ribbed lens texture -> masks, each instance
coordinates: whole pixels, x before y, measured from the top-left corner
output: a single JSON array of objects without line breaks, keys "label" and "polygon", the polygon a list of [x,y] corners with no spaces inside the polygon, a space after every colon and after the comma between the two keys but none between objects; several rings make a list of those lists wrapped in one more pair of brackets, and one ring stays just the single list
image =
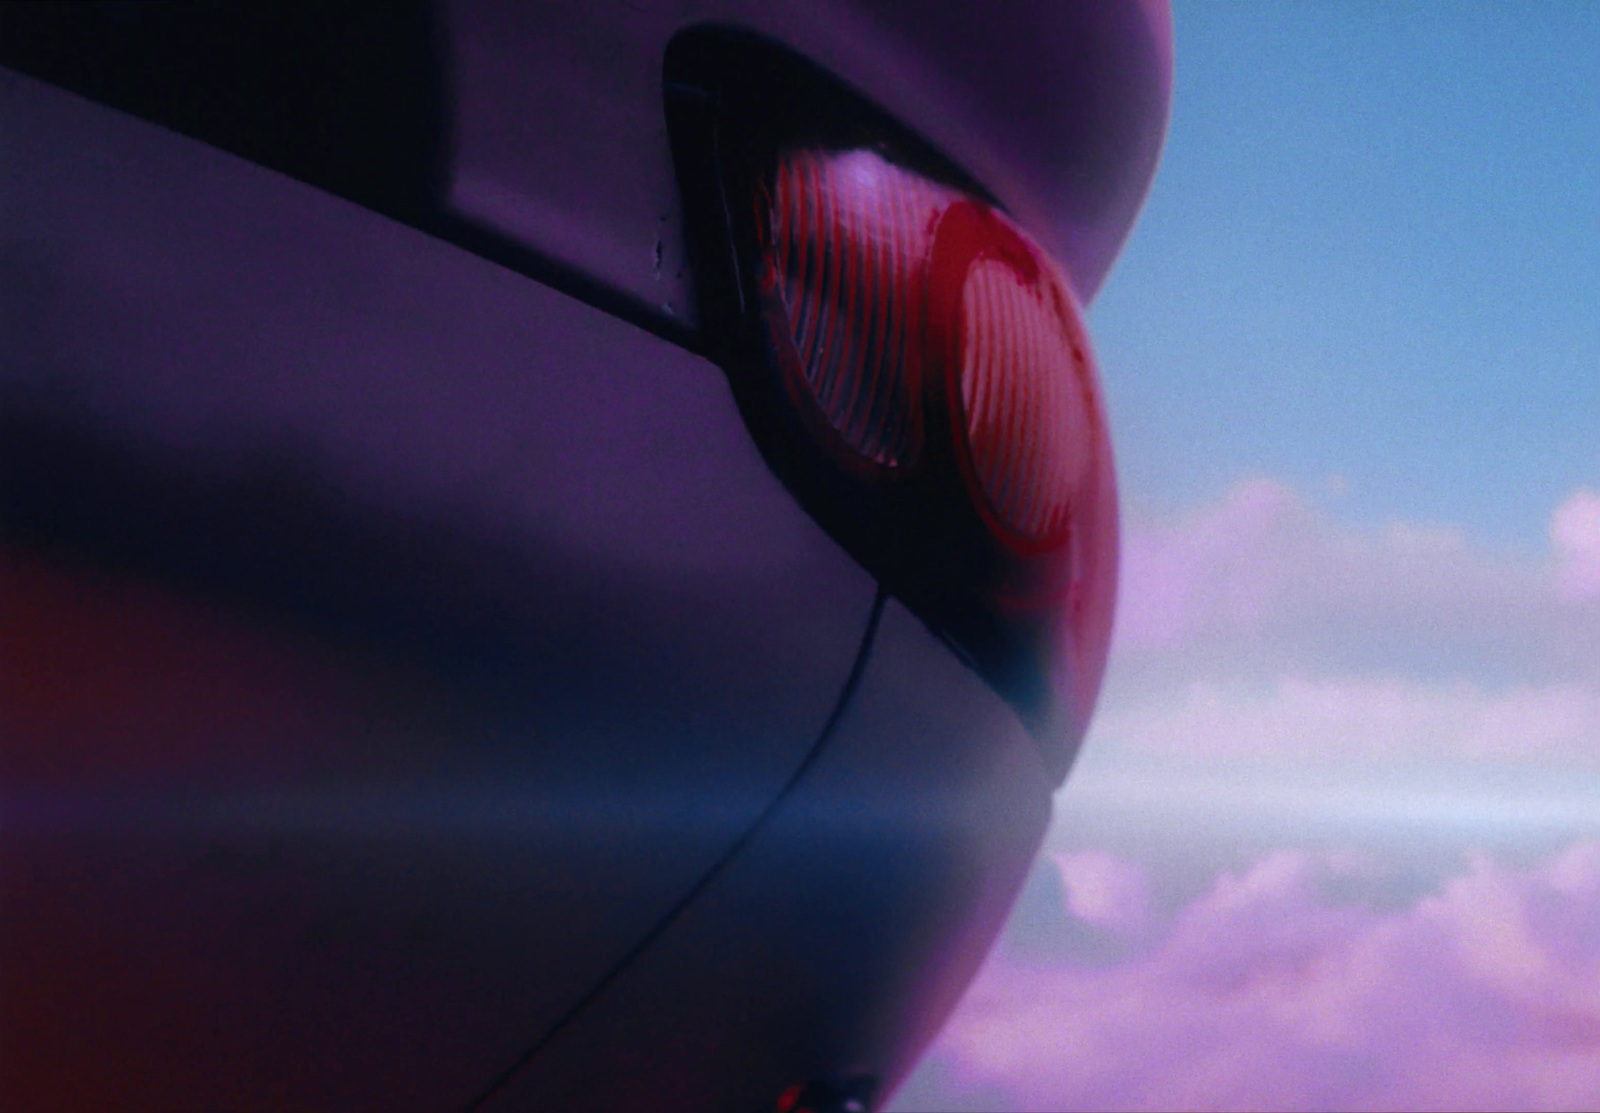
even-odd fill
[{"label": "ribbed lens texture", "polygon": [[1012,265],[993,257],[979,259],[969,269],[963,289],[963,328],[961,394],[972,461],[984,493],[996,515],[1010,528],[1031,540],[1044,541],[1058,537],[1066,527],[1076,491],[1081,490],[1092,464],[1090,415],[1093,405],[1086,345],[1075,344],[1062,317],[1066,296],[1044,270],[1036,282],[1026,282]]},{"label": "ribbed lens texture", "polygon": [[921,359],[926,302],[925,272],[936,220],[955,194],[887,162],[872,151],[831,152],[799,150],[782,155],[776,172],[771,218],[773,253],[798,358],[809,387],[830,424],[862,456],[892,468],[914,465],[924,450],[921,381]]}]

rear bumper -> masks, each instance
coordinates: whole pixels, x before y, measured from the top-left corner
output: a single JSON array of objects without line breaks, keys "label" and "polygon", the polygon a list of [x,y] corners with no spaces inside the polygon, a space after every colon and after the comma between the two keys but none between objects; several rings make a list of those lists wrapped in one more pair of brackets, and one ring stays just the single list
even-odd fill
[{"label": "rear bumper", "polygon": [[865,631],[876,585],[806,517],[761,461],[715,366],[574,300],[269,171],[18,77],[0,84],[4,333],[0,339],[0,444],[5,565],[1,977],[7,1107],[460,1107],[599,979],[737,839],[792,775],[835,706]]},{"label": "rear bumper", "polygon": [[854,696],[820,755],[750,841],[651,945],[628,964],[487,1103],[485,1109],[746,1111],[773,1108],[786,1088],[817,1080],[872,1079],[879,1102],[892,1092],[942,1025],[986,954],[1020,887],[1049,820],[1051,780],[1033,741],[1006,706],[898,603],[889,601]]},{"label": "rear bumper", "polygon": [[[877,586],[807,517],[759,458],[717,367],[593,308],[297,182],[24,78],[0,75],[0,310],[0,586],[7,625],[0,685],[0,1001],[0,1066],[10,1108],[434,1108],[463,1106],[602,984],[582,1023],[625,984],[616,967],[766,814],[818,743],[862,645]],[[709,923],[762,924],[742,958],[716,941],[680,970],[714,1002],[769,965],[769,992],[794,995],[797,1024],[769,1032],[756,998],[723,999],[694,1040],[768,1032],[737,1092],[846,1059],[893,1077],[969,973],[1042,827],[1049,786],[1017,772],[1026,740],[998,699],[892,605],[880,645],[836,737],[773,819],[702,895]],[[801,934],[785,928],[783,893],[811,904],[845,901]],[[806,1012],[814,978],[833,978],[844,1013]],[[726,1057],[683,1058],[721,1095]],[[631,1011],[659,1021],[666,1005],[647,994]],[[861,819],[817,829],[813,808]],[[607,1044],[572,1052],[578,1078]]]}]

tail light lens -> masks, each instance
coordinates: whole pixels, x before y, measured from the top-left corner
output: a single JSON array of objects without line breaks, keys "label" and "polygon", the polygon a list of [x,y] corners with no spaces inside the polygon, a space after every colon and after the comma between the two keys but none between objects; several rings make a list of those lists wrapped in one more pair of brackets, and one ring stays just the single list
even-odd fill
[{"label": "tail light lens", "polygon": [[843,449],[885,469],[913,470],[923,462],[927,415],[941,400],[953,421],[952,443],[978,507],[996,534],[1024,552],[1049,550],[1066,543],[1074,509],[1083,505],[1096,480],[1097,444],[1105,439],[1097,380],[1085,328],[1069,286],[1047,256],[1000,212],[891,163],[873,151],[819,152],[804,150],[784,153],[757,204],[765,230],[762,286],[799,374],[789,388],[827,424]]},{"label": "tail light lens", "polygon": [[1063,777],[1088,721],[1103,672],[1115,593],[1117,538],[1115,485],[1101,394],[1081,310],[1061,269],[978,186],[893,122],[817,73],[728,32],[683,35],[668,57],[669,122],[692,239],[724,254],[696,259],[702,318],[758,443],[772,465],[814,517],[1009,700],[1039,738],[1048,763]]},{"label": "tail light lens", "polygon": [[953,199],[953,193],[887,161],[870,150],[836,153],[797,151],[782,156],[774,173],[769,214],[770,237],[764,269],[767,291],[779,297],[807,394],[844,445],[860,457],[888,468],[912,468],[921,462],[925,441],[923,390],[926,269],[938,216]]},{"label": "tail light lens", "polygon": [[1095,478],[1095,445],[1104,437],[1096,377],[1085,330],[1069,287],[1047,257],[1002,215],[976,202],[963,202],[946,213],[940,225],[938,255],[933,270],[935,320],[946,366],[958,370],[958,383],[950,389],[956,436],[993,529],[1018,545],[1030,549],[1051,548],[1066,541],[1074,510],[1082,505]]}]

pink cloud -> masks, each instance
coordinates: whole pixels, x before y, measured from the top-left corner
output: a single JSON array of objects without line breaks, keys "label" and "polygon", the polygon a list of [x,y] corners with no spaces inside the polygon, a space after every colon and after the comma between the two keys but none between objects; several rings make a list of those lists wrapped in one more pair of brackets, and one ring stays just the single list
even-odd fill
[{"label": "pink cloud", "polygon": [[1375,762],[1600,764],[1600,495],[1579,490],[1551,516],[1551,551],[1541,555],[1493,551],[1446,527],[1403,522],[1362,528],[1338,521],[1281,482],[1258,477],[1238,484],[1219,500],[1164,520],[1133,521],[1126,529],[1121,597],[1111,665],[1086,754],[1142,753],[1259,759],[1312,757]]},{"label": "pink cloud", "polygon": [[[991,959],[934,1048],[932,1062],[960,1090],[997,1092],[1022,1109],[1483,1109],[1592,1109],[1600,1105],[1600,843],[1580,843],[1538,868],[1514,872],[1484,859],[1406,907],[1385,910],[1328,895],[1361,864],[1329,856],[1275,853],[1241,874],[1222,873],[1208,891],[1178,911],[1137,955],[1112,967],[1024,961],[1000,951]],[[1138,866],[1103,855],[1086,872],[1141,877]]]},{"label": "pink cloud", "polygon": [[[1021,1109],[1600,1108],[1600,842],[1581,842],[1538,868],[1511,869],[1483,857],[1414,900],[1362,901],[1351,894],[1391,892],[1373,862],[1418,864],[1409,835],[1480,840],[1531,829],[1571,840],[1592,831],[1600,747],[1600,495],[1579,490],[1553,511],[1545,553],[1494,551],[1449,528],[1412,522],[1360,527],[1339,521],[1283,483],[1256,478],[1187,513],[1126,526],[1121,608],[1105,692],[1046,850],[1062,884],[1057,935],[1030,920],[1029,945],[998,949],[943,1033],[898,1109],[1013,1106]],[[1147,866],[1082,844],[1109,815],[1113,828],[1212,883],[1180,908],[1161,913]],[[1269,855],[1239,873],[1197,865],[1236,829],[1257,838],[1276,830],[1370,847],[1367,860],[1294,851]],[[1058,956],[1039,958],[1046,937]]]},{"label": "pink cloud", "polygon": [[1441,765],[1558,763],[1592,769],[1600,765],[1600,686],[1580,680],[1491,688],[1462,679],[1420,680],[1390,675],[1309,677],[1290,673],[1261,684],[1198,679],[1173,692],[1121,693],[1104,708],[1094,724],[1091,745],[1098,750],[1153,753],[1200,758],[1325,759],[1401,764],[1425,760]]},{"label": "pink cloud", "polygon": [[1129,526],[1124,537],[1117,638],[1135,648],[1171,648],[1214,623],[1255,621],[1283,590],[1299,552],[1307,546],[1315,527],[1308,506],[1286,486],[1267,479],[1252,479],[1234,486],[1220,502],[1171,523]]},{"label": "pink cloud", "polygon": [[1576,492],[1561,504],[1553,514],[1550,526],[1550,538],[1558,559],[1561,589],[1569,598],[1588,599],[1600,597],[1600,494],[1585,489]]},{"label": "pink cloud", "polygon": [[1067,907],[1071,914],[1089,924],[1118,936],[1136,937],[1146,929],[1149,912],[1148,880],[1143,868],[1100,850],[1092,849],[1069,853],[1054,852],[1051,857],[1063,883]]},{"label": "pink cloud", "polygon": [[1526,668],[1595,669],[1600,663],[1594,604],[1600,601],[1600,495],[1579,490],[1552,515],[1550,552],[1540,556],[1501,552],[1474,544],[1457,530],[1436,525],[1398,522],[1363,528],[1339,522],[1282,482],[1258,477],[1238,483],[1220,499],[1168,518],[1127,523],[1114,653],[1126,665],[1171,660],[1192,674],[1198,664],[1212,672],[1257,658],[1280,662],[1288,656],[1313,669],[1352,647],[1381,647],[1393,640],[1415,649],[1417,658],[1455,659],[1466,649]]}]

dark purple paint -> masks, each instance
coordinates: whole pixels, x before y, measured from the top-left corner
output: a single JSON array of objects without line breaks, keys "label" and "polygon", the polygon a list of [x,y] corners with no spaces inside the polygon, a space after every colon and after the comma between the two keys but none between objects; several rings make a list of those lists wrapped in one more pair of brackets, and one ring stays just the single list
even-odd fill
[{"label": "dark purple paint", "polygon": [[[66,653],[51,677],[61,700],[24,716],[7,697],[3,924],[7,1012],[56,992],[4,1037],[10,1106],[430,1108],[462,1106],[603,974],[750,825],[807,753],[835,703],[861,641],[876,586],[805,516],[759,459],[716,367],[588,307],[361,210],[198,145],[19,78],[5,86],[6,174],[3,471],[11,614],[44,591],[84,606],[79,633],[120,623],[127,648],[185,639],[208,650],[145,658],[153,674],[114,682],[88,646]],[[7,636],[27,660],[65,619],[59,607]],[[32,758],[75,723],[81,765]],[[171,697],[158,705],[128,697],[146,684]],[[188,704],[177,723],[161,707]]]},{"label": "dark purple paint", "polygon": [[880,1100],[909,1067],[970,978],[1017,887],[1047,817],[1050,782],[1014,714],[892,601],[868,656],[859,657],[877,585],[807,518],[762,462],[715,366],[616,317],[682,340],[694,326],[659,86],[665,42],[691,22],[726,22],[773,36],[835,72],[967,168],[1059,255],[1083,295],[1096,289],[1141,201],[1158,149],[1171,73],[1162,5],[1039,5],[1037,10],[741,3],[529,6],[453,0],[439,11],[453,81],[448,210],[538,257],[587,304],[260,167],[0,70],[0,599],[6,622],[0,709],[0,1096],[7,1108],[432,1108],[652,1101],[660,1109],[759,1105],[812,1078],[878,1077]]}]

